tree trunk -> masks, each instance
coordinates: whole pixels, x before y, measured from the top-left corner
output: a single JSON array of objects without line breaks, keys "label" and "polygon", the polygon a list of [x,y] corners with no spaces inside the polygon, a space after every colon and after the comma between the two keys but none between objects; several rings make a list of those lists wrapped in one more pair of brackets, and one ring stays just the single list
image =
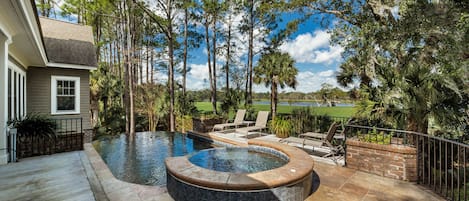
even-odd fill
[{"label": "tree trunk", "polygon": [[229,74],[231,55],[230,56],[231,36],[231,24],[232,26],[231,19],[231,12],[229,15],[228,29],[227,44],[227,51],[225,68],[226,84],[225,82],[226,90],[226,94],[230,93],[229,92]]},{"label": "tree trunk", "polygon": [[111,42],[110,41],[109,46],[109,71],[112,75],[113,72],[113,70],[114,60],[113,62],[114,52],[113,43]]},{"label": "tree trunk", "polygon": [[248,66],[249,70],[248,89],[248,93],[247,100],[246,100],[248,104],[252,104],[252,83],[253,79],[252,75],[253,69],[253,55],[254,57],[253,50],[253,41],[254,33],[253,35],[254,29],[254,0],[250,0],[250,4],[249,13],[250,17],[249,24],[249,31],[248,52]]},{"label": "tree trunk", "polygon": [[96,19],[94,23],[95,35],[96,38],[95,38],[96,50],[97,61],[100,61],[100,55],[101,57],[100,50],[101,46],[99,42],[101,39],[101,20],[99,15],[95,17],[97,18]]},{"label": "tree trunk", "polygon": [[174,52],[173,42],[174,44],[172,25],[172,0],[167,0],[167,9],[168,9],[167,13],[168,25],[167,30],[168,46],[169,66],[168,73],[169,75],[168,80],[169,84],[170,104],[170,109],[169,113],[170,119],[170,130],[171,132],[175,132],[175,120],[174,107],[175,103],[174,82],[174,57],[173,50]]},{"label": "tree trunk", "polygon": [[149,52],[149,42],[147,42],[146,49],[146,82],[144,83],[149,84],[149,55],[150,57]]},{"label": "tree trunk", "polygon": [[408,131],[412,131],[427,134],[428,132],[428,118],[422,119],[418,119],[414,117],[411,115],[409,115],[407,119],[407,126],[406,130]]},{"label": "tree trunk", "polygon": [[213,100],[212,104],[213,106],[214,114],[217,114],[217,83],[216,64],[216,60],[217,50],[216,39],[217,35],[216,26],[216,22],[217,18],[215,13],[212,15],[214,15],[212,21],[212,26],[213,34],[212,38],[213,54],[213,66],[212,64],[213,72],[213,77],[212,75],[213,83]]},{"label": "tree trunk", "polygon": [[[135,122],[134,103],[134,91],[133,86],[134,88],[134,82],[133,77],[136,75],[134,75],[132,67],[133,65],[131,59],[130,61],[128,60],[128,68],[129,68],[128,72],[130,72],[129,79],[129,114],[130,118],[129,127],[129,134],[134,137],[135,131]],[[132,43],[132,36],[135,32],[132,33],[133,28],[135,24],[132,24],[132,23],[134,19],[131,19],[131,15],[133,11],[133,2],[130,0],[129,3],[129,12],[127,16],[128,29],[127,30],[127,35],[128,59],[133,58],[135,54],[134,53],[134,43]]]},{"label": "tree trunk", "polygon": [[[122,46],[123,50],[124,74],[124,88],[123,99],[125,111],[125,129],[126,135],[130,133],[130,112],[129,91],[129,75],[130,65],[129,63],[130,61],[128,53],[128,37],[127,31],[128,27],[128,23],[126,21],[125,25],[122,25],[122,41],[123,45]],[[126,2],[122,0],[122,14],[124,18],[128,20],[128,16],[126,9]]]},{"label": "tree trunk", "polygon": [[207,61],[209,73],[209,80],[211,92],[211,100],[212,106],[214,113],[216,110],[216,105],[214,105],[213,86],[213,80],[212,76],[213,76],[212,72],[211,61],[211,52],[209,36],[209,22],[208,15],[206,15],[206,20],[204,24],[205,30],[206,47],[207,51]]},{"label": "tree trunk", "polygon": [[153,49],[152,47],[151,54],[151,65],[150,63],[151,69],[150,71],[151,75],[151,79],[150,83],[153,84],[154,80],[154,54]]},{"label": "tree trunk", "polygon": [[182,95],[185,99],[186,93],[186,83],[187,67],[187,63],[188,45],[188,10],[187,5],[184,10],[184,40],[183,47],[184,45],[183,56],[183,67],[182,74],[183,78],[182,83]]},{"label": "tree trunk", "polygon": [[[117,41],[116,42],[116,50],[117,68],[118,76],[119,80],[123,80],[122,70],[123,66],[121,62],[123,50],[125,50],[125,48],[123,48],[124,38],[123,40],[124,30],[122,21],[119,20],[116,24],[116,37]],[[121,106],[125,106],[125,92],[126,84],[124,87],[124,94],[123,92],[120,98],[120,102]],[[117,4],[117,8],[119,11],[119,18],[123,20],[123,13],[122,15],[123,9],[120,4],[121,3]],[[125,77],[124,79],[124,83],[125,83],[127,79]],[[128,131],[127,128],[126,131]]]},{"label": "tree trunk", "polygon": [[250,104],[248,103],[249,89],[249,69],[247,65],[245,65],[246,70],[245,85],[245,97],[244,95],[245,101],[245,107],[246,107]]},{"label": "tree trunk", "polygon": [[276,80],[274,79],[277,79],[275,75],[272,79],[271,88],[271,110],[272,120],[274,120],[276,116],[277,110],[277,104],[278,100],[277,93],[277,89],[278,85]]}]

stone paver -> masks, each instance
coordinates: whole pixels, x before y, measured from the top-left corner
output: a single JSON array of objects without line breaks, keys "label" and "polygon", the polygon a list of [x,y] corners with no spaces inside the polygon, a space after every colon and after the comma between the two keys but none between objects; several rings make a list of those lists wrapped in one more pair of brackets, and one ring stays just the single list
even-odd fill
[{"label": "stone paver", "polygon": [[397,201],[423,200],[427,201],[440,200],[445,200],[428,190],[415,184],[408,182],[386,178],[358,171],[343,167],[316,162],[314,167],[315,177],[313,188],[315,191],[312,195],[307,198],[307,201],[331,201],[342,200],[353,201],[357,200],[366,201],[390,200]]},{"label": "stone paver", "polygon": [[59,200],[88,201],[95,200],[94,196],[87,178],[87,176],[80,157],[80,151],[72,152],[23,159],[17,163],[12,163],[0,166],[0,200],[4,201],[15,200]]},{"label": "stone paver", "polygon": [[[152,201],[174,201],[167,192],[166,187],[148,186],[129,183],[116,179],[98,154],[90,144],[85,144],[85,151],[79,151],[24,159],[19,162],[0,166],[0,201],[19,200],[71,200],[75,201],[106,200],[117,201],[121,200]],[[349,201],[406,200],[423,200],[427,201],[438,200],[445,200],[430,191],[412,183],[390,179],[334,165],[318,162],[315,158],[314,171],[313,194],[307,198],[307,201],[333,201],[340,200]]]}]

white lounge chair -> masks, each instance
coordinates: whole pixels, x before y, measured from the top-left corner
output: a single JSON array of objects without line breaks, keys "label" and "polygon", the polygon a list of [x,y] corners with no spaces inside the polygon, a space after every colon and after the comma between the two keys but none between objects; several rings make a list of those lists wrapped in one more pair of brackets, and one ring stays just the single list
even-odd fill
[{"label": "white lounge chair", "polygon": [[267,128],[267,124],[269,113],[268,111],[259,111],[257,116],[256,121],[254,126],[250,126],[236,129],[237,134],[238,133],[245,134],[247,135],[249,132],[254,131],[262,130]]},{"label": "white lounge chair", "polygon": [[244,109],[239,109],[236,114],[234,121],[232,123],[216,124],[214,126],[212,130],[212,131],[219,130],[224,130],[225,128],[236,127],[236,128],[238,127],[246,124],[244,121],[245,113],[246,115],[246,110]]}]

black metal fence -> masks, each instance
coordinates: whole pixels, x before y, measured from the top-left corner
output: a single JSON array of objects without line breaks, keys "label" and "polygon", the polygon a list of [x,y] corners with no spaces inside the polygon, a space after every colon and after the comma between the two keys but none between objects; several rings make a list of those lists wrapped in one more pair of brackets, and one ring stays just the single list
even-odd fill
[{"label": "black metal fence", "polygon": [[83,133],[83,122],[81,117],[76,117],[78,118],[58,118],[54,119],[54,120],[57,125],[56,134],[59,135],[70,134]]},{"label": "black metal fence", "polygon": [[414,132],[400,130],[379,128],[354,125],[346,125],[346,138],[354,138],[363,141],[380,144],[388,144],[394,146],[407,146],[416,148],[417,154],[417,163],[418,183],[428,187],[448,200],[460,201],[469,199],[469,145],[463,143],[425,134]]},{"label": "black metal fence", "polygon": [[44,155],[48,155],[56,153],[72,151],[79,150],[83,150],[83,140],[84,136],[83,129],[82,118],[62,118],[53,120],[57,123],[56,135],[51,137],[46,135],[25,133],[18,132],[16,139],[16,150],[17,158],[18,159],[34,156]]},{"label": "black metal fence", "polygon": [[282,118],[290,120],[293,126],[293,130],[290,136],[296,136],[303,133],[308,132],[315,132],[324,133],[328,131],[331,125],[335,122],[339,123],[339,127],[338,132],[341,132],[344,127],[350,119],[349,117],[340,117],[325,115],[318,115],[312,114],[305,113],[301,114],[295,114],[297,115],[289,114],[279,114],[278,116]]}]

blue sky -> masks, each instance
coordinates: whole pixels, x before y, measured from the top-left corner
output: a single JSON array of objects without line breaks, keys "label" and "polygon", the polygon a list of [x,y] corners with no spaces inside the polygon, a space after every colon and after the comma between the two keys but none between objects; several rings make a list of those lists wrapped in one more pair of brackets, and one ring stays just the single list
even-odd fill
[{"label": "blue sky", "polygon": [[[289,53],[294,59],[299,72],[297,76],[298,85],[296,89],[286,88],[280,91],[291,91],[310,92],[319,90],[322,83],[328,83],[338,87],[335,77],[336,72],[342,60],[341,55],[344,48],[330,44],[330,36],[329,29],[332,24],[327,28],[321,26],[318,17],[314,16],[298,26],[298,30],[280,47],[280,51]],[[188,65],[191,70],[188,74],[187,83],[188,90],[196,90],[209,88],[208,77],[207,56],[204,41],[199,48],[191,51]],[[247,37],[239,32],[234,34],[239,39],[237,45],[240,47],[236,54],[239,59],[238,67],[242,68],[247,62]],[[297,13],[292,14],[285,14],[281,17],[282,21],[280,27],[285,26],[287,22],[299,16]],[[254,85],[253,90],[257,92],[266,92],[270,90],[262,85]],[[219,74],[218,85],[221,88],[224,84],[224,75],[220,69],[218,69]],[[157,72],[157,78],[163,83],[166,79],[166,72]],[[243,13],[233,16],[234,26],[242,19]],[[218,67],[221,67],[224,62],[223,57],[219,56]],[[57,15],[61,20],[72,21],[74,17],[67,18],[63,18]],[[260,48],[264,45],[259,42],[254,46]],[[181,76],[176,74],[176,79],[181,80]],[[254,60],[254,65],[257,63],[258,55]],[[333,19],[328,20],[333,22]]]},{"label": "blue sky", "polygon": [[[341,56],[343,47],[331,45],[329,41],[330,35],[327,28],[321,27],[319,22],[316,18],[312,18],[298,26],[297,32],[292,35],[280,48],[282,52],[288,52],[295,60],[299,73],[297,77],[298,84],[295,90],[290,88],[286,88],[280,91],[293,91],[310,92],[319,90],[322,83],[328,83],[338,87],[335,77],[338,67],[342,61]],[[191,52],[192,58],[188,61],[189,65],[192,69],[188,76],[188,89],[195,89],[208,88],[208,83],[203,81],[208,79],[207,56],[205,49],[205,43],[200,48]],[[262,85],[258,85],[253,88],[255,92],[266,92],[270,90]],[[280,24],[284,26],[290,20],[296,16],[284,15]],[[241,56],[241,65],[245,65],[246,61],[247,49],[239,53]],[[223,86],[225,77],[219,77],[219,86]],[[223,63],[219,61],[220,65]]]}]

